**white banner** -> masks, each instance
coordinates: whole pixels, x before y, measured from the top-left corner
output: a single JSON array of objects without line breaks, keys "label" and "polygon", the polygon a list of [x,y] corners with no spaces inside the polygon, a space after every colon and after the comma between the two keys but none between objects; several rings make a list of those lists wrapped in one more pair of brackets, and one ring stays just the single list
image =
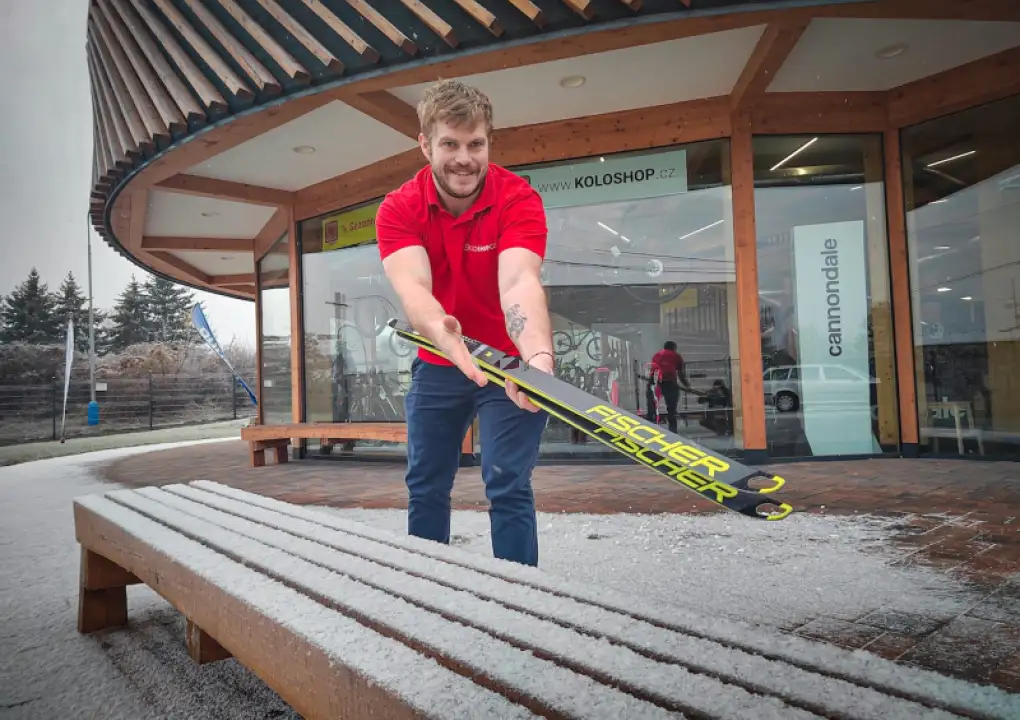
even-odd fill
[{"label": "white banner", "polygon": [[671,151],[621,157],[594,158],[552,167],[518,171],[541,195],[546,208],[562,208],[665,196],[687,192],[686,150]]},{"label": "white banner", "polygon": [[64,442],[64,430],[66,418],[66,411],[70,380],[74,351],[74,330],[73,319],[69,318],[67,331],[65,353],[65,377],[64,390],[63,409],[61,425],[61,442]]},{"label": "white banner", "polygon": [[872,430],[868,335],[867,270],[863,221],[842,222],[793,227],[793,241],[798,345],[800,400],[805,433],[814,455],[857,454],[877,452],[880,448]]}]

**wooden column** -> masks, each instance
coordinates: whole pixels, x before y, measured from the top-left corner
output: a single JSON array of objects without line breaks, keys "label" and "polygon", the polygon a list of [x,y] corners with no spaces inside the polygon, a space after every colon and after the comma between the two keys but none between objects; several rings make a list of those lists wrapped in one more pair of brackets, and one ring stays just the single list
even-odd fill
[{"label": "wooden column", "polygon": [[918,422],[910,280],[899,131],[893,127],[884,132],[885,184],[891,283],[897,372],[901,451],[904,456],[911,457],[918,455]]},{"label": "wooden column", "polygon": [[761,353],[755,211],[754,198],[753,150],[750,116],[744,111],[733,116],[730,154],[732,189],[733,226],[739,342],[737,350],[740,387],[740,422],[742,427],[746,460],[752,463],[764,461],[767,452]]},{"label": "wooden column", "polygon": [[256,283],[255,298],[256,348],[255,346],[256,364],[255,391],[257,405],[256,412],[256,424],[264,424],[264,411],[262,399],[263,365],[262,347],[263,343],[262,310],[261,287],[259,280],[259,261],[256,254],[254,263]]},{"label": "wooden column", "polygon": [[[303,365],[302,339],[303,331],[302,323],[300,258],[297,227],[293,205],[288,208],[289,215],[288,224],[289,275],[290,319],[291,345],[290,349],[291,367],[292,420],[296,424],[303,421],[304,413],[304,395],[302,391]],[[300,440],[300,446],[295,445],[295,451],[301,453],[304,448],[304,440]]]}]

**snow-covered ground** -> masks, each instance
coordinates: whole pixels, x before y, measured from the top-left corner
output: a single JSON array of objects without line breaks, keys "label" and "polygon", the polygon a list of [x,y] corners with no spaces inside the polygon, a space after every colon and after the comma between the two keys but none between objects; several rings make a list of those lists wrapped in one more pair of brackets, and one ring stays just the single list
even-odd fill
[{"label": "snow-covered ground", "polygon": [[[77,495],[103,492],[117,487],[97,480],[96,465],[153,448],[129,448],[0,468],[0,672],[0,718],[206,719],[297,717],[272,691],[233,661],[196,667],[184,652],[182,619],[168,604],[145,587],[129,587],[129,628],[83,637],[75,631],[79,552],[74,536],[71,500]],[[883,605],[905,610],[960,612],[976,600],[961,586],[933,570],[890,564],[905,552],[889,542],[893,531],[884,519],[796,516],[779,523],[756,522],[733,516],[602,516],[543,514],[540,519],[541,567],[554,574],[658,599],[664,604],[693,607],[711,603],[723,613],[764,624],[790,627],[821,615],[851,618]],[[453,520],[456,545],[484,554],[490,554],[487,514],[458,511]],[[402,532],[406,518],[403,511],[330,510],[338,515]]]},{"label": "snow-covered ground", "polygon": [[[589,515],[560,513],[539,515],[540,567],[548,572],[582,582],[643,595],[690,608],[712,607],[735,618],[786,628],[801,625],[821,615],[850,621],[878,607],[892,606],[903,612],[956,615],[974,604],[979,598],[960,583],[930,568],[891,564],[910,551],[891,543],[893,519],[796,514],[779,523],[760,522],[731,515]],[[451,525],[452,543],[477,553],[491,554],[487,513],[455,510]],[[319,508],[352,520],[399,532],[406,532],[405,511]]]}]

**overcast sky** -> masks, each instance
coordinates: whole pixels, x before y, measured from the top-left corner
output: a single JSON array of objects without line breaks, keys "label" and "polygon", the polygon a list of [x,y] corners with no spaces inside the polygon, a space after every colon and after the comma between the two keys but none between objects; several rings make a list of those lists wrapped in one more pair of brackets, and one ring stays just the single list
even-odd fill
[{"label": "overcast sky", "polygon": [[[53,291],[71,270],[87,295],[88,262],[87,217],[91,176],[92,138],[91,102],[85,51],[88,0],[0,0],[0,96],[4,108],[0,116],[0,209],[3,220],[0,229],[0,295],[6,295],[35,267]],[[109,310],[133,273],[140,282],[148,278],[148,273],[118,254],[92,231],[94,304]],[[221,344],[226,345],[233,337],[252,346],[255,340],[254,303],[196,291],[195,299],[204,300],[208,318]]]}]

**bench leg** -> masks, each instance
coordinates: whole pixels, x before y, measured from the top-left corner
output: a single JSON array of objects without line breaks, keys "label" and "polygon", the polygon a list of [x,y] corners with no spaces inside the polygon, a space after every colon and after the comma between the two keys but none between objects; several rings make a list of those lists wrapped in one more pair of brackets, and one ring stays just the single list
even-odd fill
[{"label": "bench leg", "polygon": [[78,624],[78,632],[85,634],[109,628],[122,626],[127,623],[127,603],[126,586],[140,582],[138,578],[106,558],[82,547],[81,554]]},{"label": "bench leg", "polygon": [[254,443],[250,443],[250,453],[251,465],[254,467],[262,467],[266,465],[265,453],[265,449],[260,448],[256,448]]},{"label": "bench leg", "polygon": [[281,444],[276,445],[274,450],[277,464],[283,464],[289,462],[289,454],[288,450],[289,444]]},{"label": "bench leg", "polygon": [[204,664],[226,659],[232,657],[231,653],[225,649],[214,639],[206,633],[188,618],[186,629],[186,641],[189,654],[193,661],[199,664]]}]

